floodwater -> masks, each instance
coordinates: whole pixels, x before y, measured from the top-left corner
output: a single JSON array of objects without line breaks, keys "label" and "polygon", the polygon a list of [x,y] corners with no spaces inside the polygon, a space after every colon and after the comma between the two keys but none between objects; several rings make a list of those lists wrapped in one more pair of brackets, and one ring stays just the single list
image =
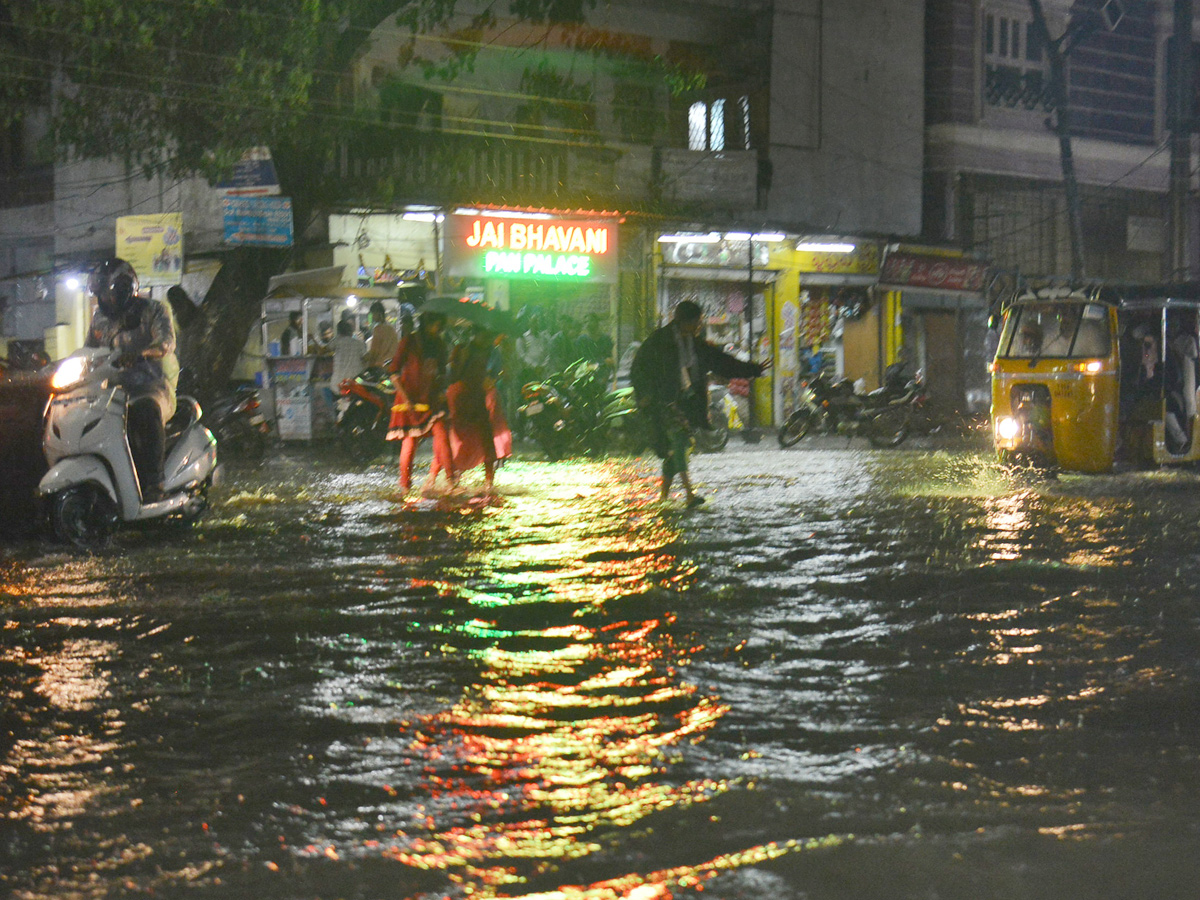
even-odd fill
[{"label": "floodwater", "polygon": [[360,470],[292,452],[232,473],[208,518],[189,536],[125,535],[115,550],[83,557],[37,541],[0,548],[0,773],[0,893],[18,898],[183,897],[210,898],[767,898],[771,900],[1196,898],[1200,874],[1200,475],[1175,472],[1033,481],[1008,479],[982,452],[909,449],[876,452],[838,441],[790,451],[740,445],[693,462],[709,504],[694,512],[656,502],[652,460],[511,462],[497,478],[504,502],[395,501],[392,468]]}]

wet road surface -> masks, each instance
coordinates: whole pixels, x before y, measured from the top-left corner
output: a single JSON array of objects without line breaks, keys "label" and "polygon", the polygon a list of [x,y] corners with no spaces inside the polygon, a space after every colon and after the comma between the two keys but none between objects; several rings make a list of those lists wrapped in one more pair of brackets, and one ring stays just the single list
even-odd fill
[{"label": "wet road surface", "polygon": [[361,471],[300,453],[279,454],[260,468],[236,468],[200,528],[176,539],[131,533],[113,551],[83,557],[37,541],[0,548],[0,695],[0,893],[12,897],[397,898],[417,897],[720,898],[1196,898],[1200,872],[1200,475],[1179,472],[1013,481],[976,451],[871,451],[839,440],[786,452],[732,443],[724,454],[695,458],[692,473],[710,502],[697,512],[657,503],[652,460],[513,462],[498,475],[499,505],[454,498],[397,503],[390,466]]}]

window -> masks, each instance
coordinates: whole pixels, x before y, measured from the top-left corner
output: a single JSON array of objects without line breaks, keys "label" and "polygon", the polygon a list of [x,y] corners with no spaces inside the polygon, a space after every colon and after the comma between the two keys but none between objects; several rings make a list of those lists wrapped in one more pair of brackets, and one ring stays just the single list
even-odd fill
[{"label": "window", "polygon": [[1055,303],[1029,303],[1016,306],[1007,317],[1000,343],[999,357],[1004,358],[1094,358],[1107,356],[1112,348],[1107,311],[1101,304]]},{"label": "window", "polygon": [[696,101],[691,104],[688,111],[688,149],[693,150],[721,151],[728,149],[750,149],[750,98],[744,95],[734,100],[719,98],[708,101]]},{"label": "window", "polygon": [[988,105],[999,106],[1050,109],[1045,68],[1043,43],[1029,13],[1019,13],[1014,8],[1001,11],[984,11],[982,18],[982,44],[984,63],[984,98]]}]

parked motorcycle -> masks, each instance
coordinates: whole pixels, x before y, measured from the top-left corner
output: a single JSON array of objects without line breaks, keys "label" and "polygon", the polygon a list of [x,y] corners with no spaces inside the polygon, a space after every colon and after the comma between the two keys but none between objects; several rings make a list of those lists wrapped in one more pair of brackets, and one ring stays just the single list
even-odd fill
[{"label": "parked motorcycle", "polygon": [[370,462],[386,449],[386,440],[395,393],[386,373],[382,368],[369,368],[354,378],[343,381],[340,387],[341,398],[335,428],[338,441],[342,450],[359,462]]},{"label": "parked motorcycle", "polygon": [[527,383],[522,389],[522,403],[519,412],[525,423],[524,431],[540,445],[549,459],[556,460],[577,453],[595,456],[611,452],[638,452],[645,444],[641,420],[636,411],[632,388],[609,390],[607,377],[598,365],[581,360],[542,381]]},{"label": "parked motorcycle", "polygon": [[890,366],[884,386],[867,394],[857,394],[847,379],[835,381],[823,371],[802,381],[801,403],[778,430],[778,441],[782,448],[792,447],[810,432],[865,436],[873,446],[884,448],[898,446],[908,437],[914,406],[923,400],[923,387],[920,375],[910,381],[904,378],[901,368]]},{"label": "parked motorcycle", "polygon": [[236,458],[254,461],[262,460],[269,441],[270,425],[264,415],[257,389],[250,385],[240,385],[231,393],[217,399],[210,407],[205,419],[216,438],[223,458]]},{"label": "parked motorcycle", "polygon": [[118,382],[117,355],[108,350],[87,348],[61,361],[51,379],[51,397],[46,410],[43,448],[50,468],[38,484],[37,493],[49,503],[50,522],[57,538],[85,549],[96,549],[108,544],[118,524],[168,518],[188,524],[197,521],[207,507],[207,492],[217,472],[217,442],[201,421],[200,405],[189,396],[178,396],[176,415],[168,422],[162,499],[146,502],[134,465],[126,433],[127,395]]}]

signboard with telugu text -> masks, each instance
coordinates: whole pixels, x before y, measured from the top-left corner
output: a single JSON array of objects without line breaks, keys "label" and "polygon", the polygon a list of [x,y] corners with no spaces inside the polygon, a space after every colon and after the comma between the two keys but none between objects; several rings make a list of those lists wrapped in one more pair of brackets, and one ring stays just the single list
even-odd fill
[{"label": "signboard with telugu text", "polygon": [[277,247],[291,246],[293,242],[293,220],[291,199],[286,197],[224,197],[222,201],[225,243],[232,244]]},{"label": "signboard with telugu text", "polygon": [[447,265],[450,276],[472,279],[487,278],[612,283],[617,280],[617,220],[568,219],[482,213],[478,215],[455,214],[446,217]]}]

